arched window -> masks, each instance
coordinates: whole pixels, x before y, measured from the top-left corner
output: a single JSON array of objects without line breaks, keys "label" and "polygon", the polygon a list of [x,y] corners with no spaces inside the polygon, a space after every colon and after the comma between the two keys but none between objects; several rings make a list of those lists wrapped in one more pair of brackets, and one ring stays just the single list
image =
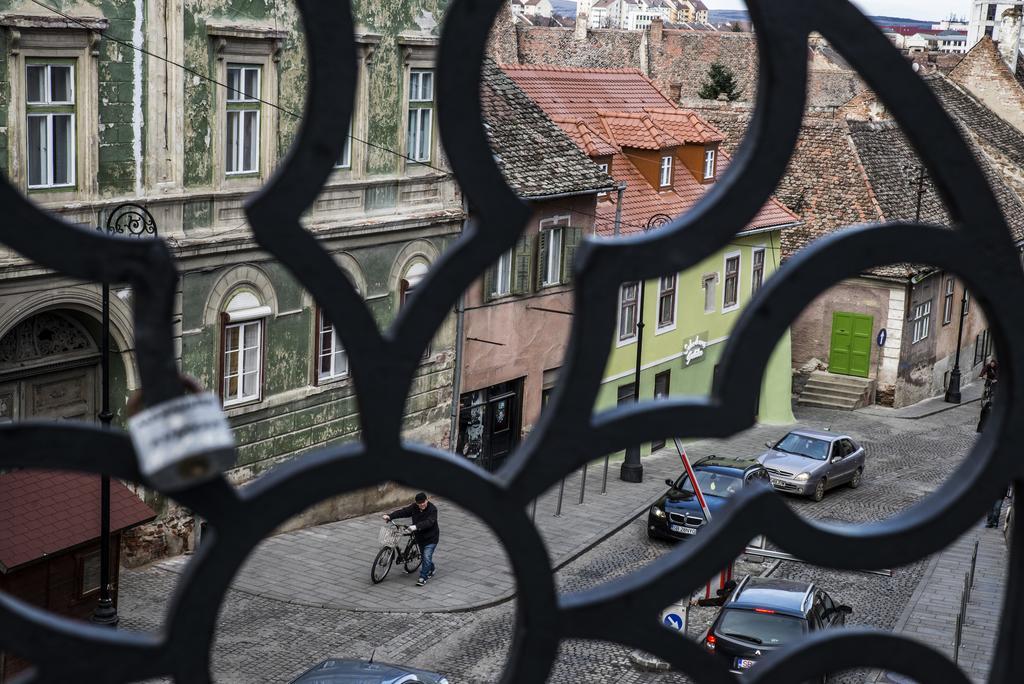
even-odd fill
[{"label": "arched window", "polygon": [[[400,282],[400,307],[404,307],[407,301],[417,286],[422,282],[428,271],[428,264],[422,261],[416,261],[407,267],[403,276]],[[428,359],[431,353],[431,346],[429,343],[425,349],[422,359]]]},{"label": "arched window", "polygon": [[408,267],[400,283],[400,306],[404,306],[410,295],[427,274],[428,266],[424,262],[418,261]]},{"label": "arched window", "polygon": [[248,289],[241,289],[230,295],[222,315],[223,324],[222,395],[224,407],[259,401],[261,397],[264,325],[265,319],[271,312],[271,308],[263,303],[256,293]]}]

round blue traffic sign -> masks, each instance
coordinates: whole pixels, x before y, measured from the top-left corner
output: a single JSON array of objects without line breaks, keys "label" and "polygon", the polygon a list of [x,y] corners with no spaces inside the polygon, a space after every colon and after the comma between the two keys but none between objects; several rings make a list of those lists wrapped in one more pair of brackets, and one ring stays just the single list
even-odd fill
[{"label": "round blue traffic sign", "polygon": [[879,347],[883,347],[887,339],[887,330],[883,328],[879,332],[877,338],[877,344]]},{"label": "round blue traffic sign", "polygon": [[682,617],[674,613],[668,613],[663,620],[665,625],[678,631],[683,630],[683,621]]}]

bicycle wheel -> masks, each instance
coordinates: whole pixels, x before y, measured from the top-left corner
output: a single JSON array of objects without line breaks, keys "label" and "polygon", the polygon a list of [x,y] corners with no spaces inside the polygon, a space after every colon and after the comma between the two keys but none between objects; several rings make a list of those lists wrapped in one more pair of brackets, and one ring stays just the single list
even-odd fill
[{"label": "bicycle wheel", "polygon": [[390,571],[394,559],[395,551],[393,547],[388,546],[381,548],[374,561],[371,571],[371,578],[374,584],[378,584],[384,580]]},{"label": "bicycle wheel", "polygon": [[413,573],[418,569],[421,563],[421,556],[419,546],[413,542],[407,550],[405,557],[405,561],[404,566],[406,573]]}]

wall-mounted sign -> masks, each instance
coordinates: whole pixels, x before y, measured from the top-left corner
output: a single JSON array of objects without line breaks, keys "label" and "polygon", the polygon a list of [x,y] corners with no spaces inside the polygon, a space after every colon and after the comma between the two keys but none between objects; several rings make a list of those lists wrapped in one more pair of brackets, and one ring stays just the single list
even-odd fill
[{"label": "wall-mounted sign", "polygon": [[683,346],[683,359],[685,368],[703,360],[708,343],[708,333],[704,332],[686,341]]},{"label": "wall-mounted sign", "polygon": [[887,330],[883,328],[879,332],[877,336],[877,343],[878,347],[883,347],[887,339]]}]

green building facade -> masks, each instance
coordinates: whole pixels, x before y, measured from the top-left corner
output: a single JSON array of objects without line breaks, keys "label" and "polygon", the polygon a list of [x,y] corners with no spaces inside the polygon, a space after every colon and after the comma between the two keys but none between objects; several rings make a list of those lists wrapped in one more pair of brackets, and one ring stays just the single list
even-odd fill
[{"label": "green building facade", "polygon": [[[776,229],[736,238],[730,245],[691,269],[678,274],[673,287],[670,279],[651,280],[644,283],[642,356],[640,378],[640,400],[647,401],[662,395],[704,397],[710,394],[719,361],[737,319],[756,291],[777,269],[781,230]],[[634,297],[628,286],[620,291],[619,329],[613,343],[597,402],[597,411],[633,401],[637,356],[637,333],[629,307]],[[790,362],[791,352],[789,332],[777,344],[766,368],[759,401],[757,418],[760,423],[785,424],[793,423]],[[648,442],[641,447],[641,456],[650,454],[653,446]],[[667,315],[671,307],[675,309],[674,317]]]}]

